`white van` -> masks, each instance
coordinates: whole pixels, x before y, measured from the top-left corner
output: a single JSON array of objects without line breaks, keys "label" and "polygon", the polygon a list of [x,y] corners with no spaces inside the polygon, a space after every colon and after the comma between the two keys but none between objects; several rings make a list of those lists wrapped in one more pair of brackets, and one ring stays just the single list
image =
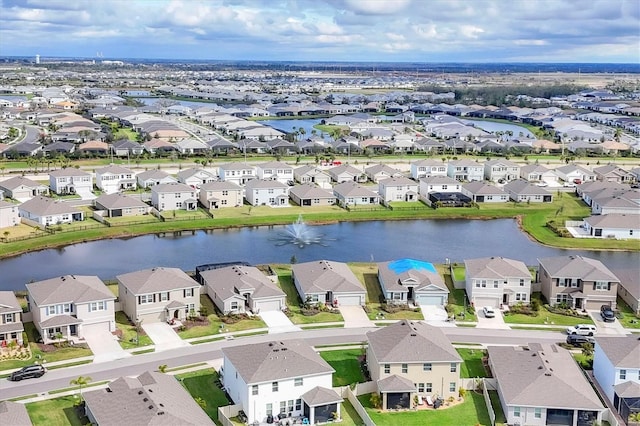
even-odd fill
[{"label": "white van", "polygon": [[595,335],[597,332],[596,326],[591,324],[580,324],[567,328],[567,334],[572,335],[576,335],[576,334],[580,335],[591,336]]}]

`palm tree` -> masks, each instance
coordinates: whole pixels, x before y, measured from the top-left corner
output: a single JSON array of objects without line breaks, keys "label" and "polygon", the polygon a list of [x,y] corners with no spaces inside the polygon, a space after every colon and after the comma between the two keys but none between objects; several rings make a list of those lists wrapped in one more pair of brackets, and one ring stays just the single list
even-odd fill
[{"label": "palm tree", "polygon": [[88,383],[92,381],[91,377],[87,376],[79,376],[76,378],[71,380],[70,383],[71,385],[75,385],[79,386],[80,396],[81,401],[82,399],[82,386],[84,386],[88,385]]},{"label": "palm tree", "polygon": [[158,367],[158,371],[162,373],[166,373],[168,366],[169,365],[163,364]]}]

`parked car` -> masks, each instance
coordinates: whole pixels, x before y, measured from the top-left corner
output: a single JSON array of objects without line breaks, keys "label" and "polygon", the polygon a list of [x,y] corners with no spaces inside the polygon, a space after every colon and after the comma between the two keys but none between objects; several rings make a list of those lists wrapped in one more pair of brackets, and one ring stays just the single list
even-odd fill
[{"label": "parked car", "polygon": [[578,179],[574,179],[573,182],[574,183],[579,185],[582,184],[582,180],[577,178]]},{"label": "parked car", "polygon": [[494,318],[495,316],[495,312],[493,308],[488,306],[484,306],[483,309],[484,316],[487,318]]},{"label": "parked car", "polygon": [[604,322],[615,322],[615,313],[612,308],[608,305],[602,305],[600,311],[601,316]]},{"label": "parked car", "polygon": [[585,336],[577,334],[572,334],[567,336],[566,343],[578,347],[586,343],[594,343],[595,341],[593,337]]},{"label": "parked car", "polygon": [[24,367],[19,370],[15,371],[10,375],[9,380],[14,381],[20,381],[24,379],[35,378],[41,377],[46,373],[46,369],[44,366],[35,364],[37,365],[32,365]]},{"label": "parked car", "polygon": [[566,329],[568,335],[575,335],[592,336],[596,334],[597,332],[595,325],[589,324],[580,324],[570,327]]}]

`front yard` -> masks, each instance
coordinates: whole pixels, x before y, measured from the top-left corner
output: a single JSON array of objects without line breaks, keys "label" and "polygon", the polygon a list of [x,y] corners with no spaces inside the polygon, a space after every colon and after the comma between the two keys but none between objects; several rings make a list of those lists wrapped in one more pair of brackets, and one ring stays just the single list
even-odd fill
[{"label": "front yard", "polygon": [[130,321],[123,311],[119,311],[115,313],[116,321],[116,326],[120,344],[123,349],[131,349],[154,344],[153,341],[145,333],[141,326],[137,327]]},{"label": "front yard", "polygon": [[26,408],[30,418],[34,426],[81,426],[89,423],[87,419],[82,412],[77,411],[75,405],[79,400],[76,394],[52,399],[44,400],[26,404]]},{"label": "front yard", "polygon": [[504,317],[505,323],[512,324],[525,324],[548,325],[569,326],[586,323],[590,324],[594,323],[588,315],[580,316],[572,316],[551,312],[544,306],[541,294],[539,293],[532,293],[531,300],[538,300],[538,306],[537,315],[531,315],[509,312],[505,312]]},{"label": "front yard", "polygon": [[333,375],[333,387],[350,385],[354,383],[361,383],[366,381],[362,369],[361,360],[364,356],[364,351],[361,349],[346,349],[348,350],[321,351],[320,356],[332,366],[336,371]]},{"label": "front yard", "polygon": [[219,378],[218,373],[213,369],[210,368],[187,373],[176,375],[177,378],[193,398],[201,398],[205,404],[203,408],[207,415],[218,424],[218,407],[225,406],[233,403],[228,400],[223,390],[215,384]]}]

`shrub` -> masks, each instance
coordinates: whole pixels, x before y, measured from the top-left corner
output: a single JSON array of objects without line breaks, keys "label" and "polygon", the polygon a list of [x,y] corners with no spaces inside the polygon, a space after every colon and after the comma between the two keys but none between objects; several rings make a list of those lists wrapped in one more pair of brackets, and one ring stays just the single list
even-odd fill
[{"label": "shrub", "polygon": [[533,298],[530,302],[530,306],[533,311],[539,311],[540,309],[540,303],[538,299]]}]

